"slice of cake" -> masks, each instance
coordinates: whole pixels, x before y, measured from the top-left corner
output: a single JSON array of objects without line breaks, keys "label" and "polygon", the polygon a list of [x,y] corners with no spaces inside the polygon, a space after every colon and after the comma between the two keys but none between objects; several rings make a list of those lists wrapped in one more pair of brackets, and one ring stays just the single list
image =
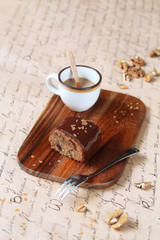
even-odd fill
[{"label": "slice of cake", "polygon": [[57,127],[51,131],[49,138],[50,143],[52,148],[60,153],[73,159],[79,161],[83,161],[92,157],[97,150],[101,139],[101,133],[100,129],[97,125],[90,121],[83,119],[80,117],[69,117],[62,120],[62,121]]}]

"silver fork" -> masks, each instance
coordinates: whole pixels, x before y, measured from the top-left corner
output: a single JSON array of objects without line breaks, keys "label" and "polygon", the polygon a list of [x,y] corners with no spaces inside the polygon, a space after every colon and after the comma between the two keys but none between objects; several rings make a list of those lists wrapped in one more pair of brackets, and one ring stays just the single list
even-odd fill
[{"label": "silver fork", "polygon": [[88,180],[88,179],[97,175],[106,170],[115,164],[130,156],[135,154],[139,152],[139,150],[135,148],[129,148],[123,153],[106,165],[104,167],[93,173],[88,175],[83,175],[77,174],[73,175],[66,179],[59,189],[58,190],[55,195],[56,197],[57,195],[59,199],[62,200],[77,187],[81,184]]}]

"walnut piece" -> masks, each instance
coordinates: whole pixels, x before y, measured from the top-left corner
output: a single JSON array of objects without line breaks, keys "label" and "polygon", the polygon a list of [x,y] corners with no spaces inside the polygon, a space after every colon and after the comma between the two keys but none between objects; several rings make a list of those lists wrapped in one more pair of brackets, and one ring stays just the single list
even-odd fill
[{"label": "walnut piece", "polygon": [[160,49],[155,49],[150,52],[150,57],[153,57],[160,56]]},{"label": "walnut piece", "polygon": [[158,74],[156,69],[152,69],[154,70],[150,72],[144,76],[144,81],[149,82],[151,81],[153,77],[157,76]]},{"label": "walnut piece", "polygon": [[126,211],[124,214],[122,209],[117,209],[115,210],[106,216],[106,220],[108,224],[112,225],[112,228],[117,230],[121,229],[119,228],[126,223],[128,219],[128,214]]},{"label": "walnut piece", "polygon": [[106,220],[108,224],[112,224],[110,223],[112,219],[116,218],[116,219],[122,215],[123,211],[122,209],[115,209],[115,210],[106,216]]},{"label": "walnut piece", "polygon": [[130,67],[126,73],[126,75],[127,75],[133,78],[137,78],[144,77],[145,73],[144,70],[139,67]]},{"label": "walnut piece", "polygon": [[145,64],[144,58],[143,60],[142,58],[138,56],[134,58],[132,58],[128,61],[132,61],[134,67],[135,66],[144,66]]},{"label": "walnut piece", "polygon": [[120,218],[119,218],[117,223],[113,224],[112,227],[114,229],[119,230],[119,228],[125,224],[127,222],[128,218],[128,213],[126,212],[122,214]]},{"label": "walnut piece", "polygon": [[138,188],[145,190],[153,185],[152,184],[151,182],[141,182],[139,183],[135,183],[135,186]]}]

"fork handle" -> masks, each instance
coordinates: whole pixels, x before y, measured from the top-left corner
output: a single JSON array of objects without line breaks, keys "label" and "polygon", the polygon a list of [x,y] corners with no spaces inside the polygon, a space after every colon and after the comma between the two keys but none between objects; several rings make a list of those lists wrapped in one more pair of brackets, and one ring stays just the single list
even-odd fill
[{"label": "fork handle", "polygon": [[114,159],[109,163],[105,166],[99,170],[89,175],[89,179],[91,177],[93,177],[106,170],[115,164],[130,156],[135,154],[139,152],[139,150],[135,148],[130,148],[128,149],[123,153],[121,155]]}]

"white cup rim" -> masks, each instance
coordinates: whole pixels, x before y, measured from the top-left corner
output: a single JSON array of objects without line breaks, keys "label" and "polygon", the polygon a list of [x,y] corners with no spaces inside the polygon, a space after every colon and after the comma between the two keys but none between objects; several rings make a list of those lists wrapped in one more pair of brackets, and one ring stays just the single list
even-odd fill
[{"label": "white cup rim", "polygon": [[93,70],[99,75],[99,79],[97,83],[92,85],[92,86],[87,87],[83,88],[78,88],[67,85],[66,83],[61,80],[60,76],[63,71],[69,68],[72,68],[69,66],[64,68],[59,72],[58,77],[59,82],[66,88],[71,89],[69,90],[84,91],[93,90],[98,87],[101,83],[102,79],[102,76],[100,72],[94,68],[89,66],[83,65],[76,65],[77,67],[81,67],[88,68]]}]

